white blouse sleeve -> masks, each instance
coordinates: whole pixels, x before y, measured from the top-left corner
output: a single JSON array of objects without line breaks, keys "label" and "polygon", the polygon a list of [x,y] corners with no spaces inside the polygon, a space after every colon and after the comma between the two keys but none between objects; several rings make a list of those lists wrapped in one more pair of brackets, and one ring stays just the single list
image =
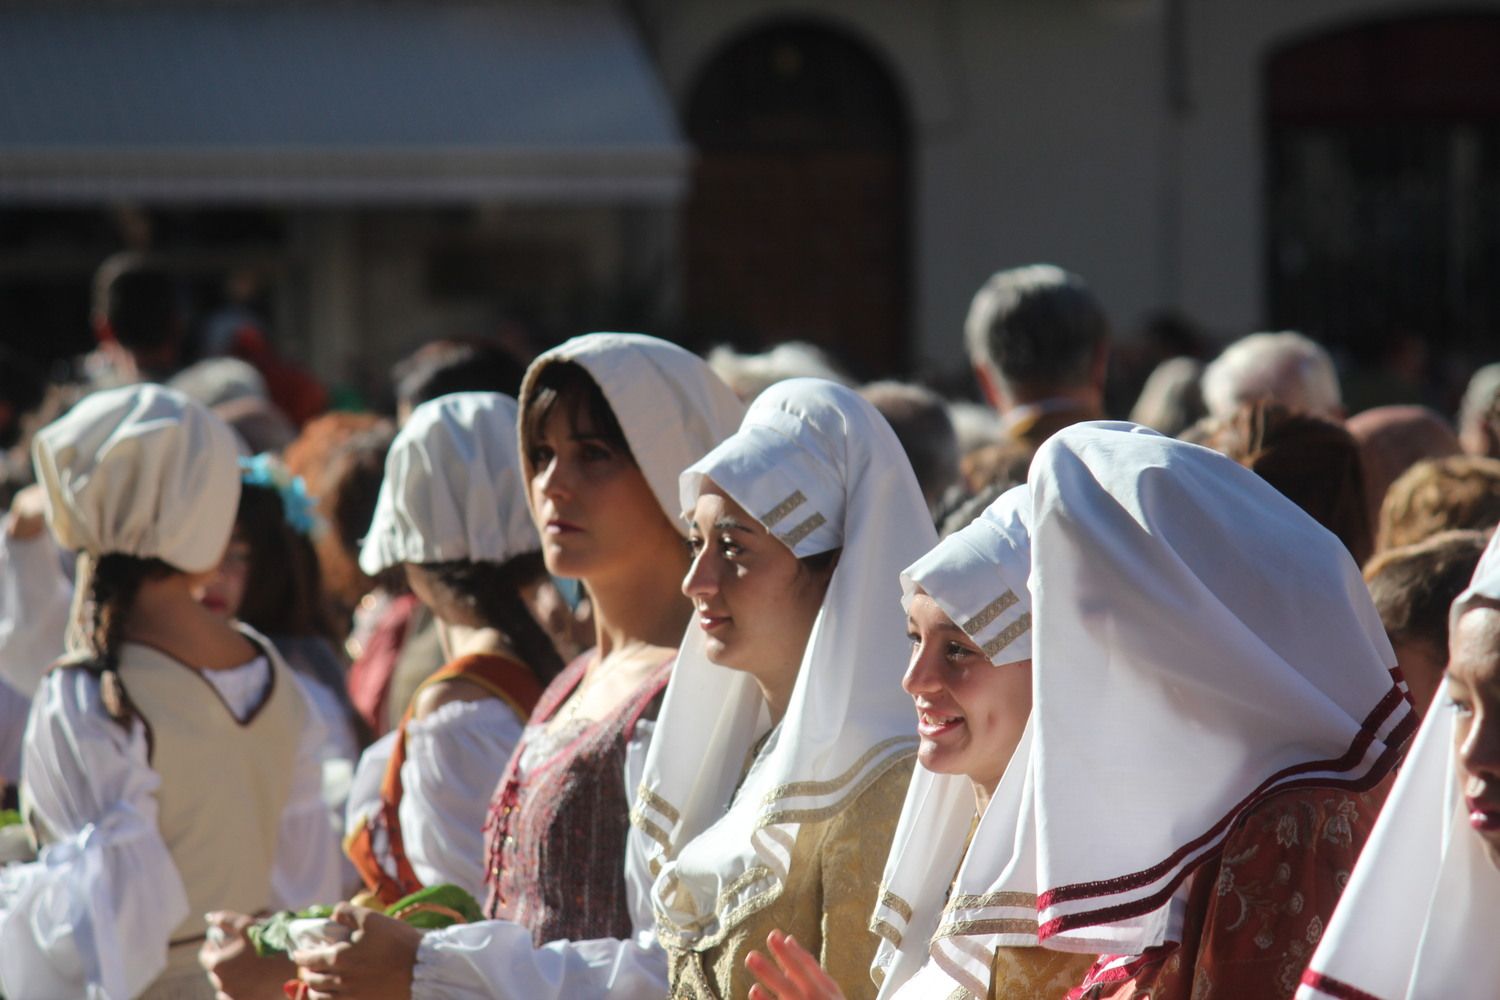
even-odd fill
[{"label": "white blouse sleeve", "polygon": [[0,993],[10,997],[134,997],[164,969],[170,933],[188,915],[187,897],[179,875],[158,830],[155,793],[160,779],[148,764],[144,727],[136,720],[127,729],[110,720],[99,700],[98,679],[83,669],[65,669],[48,674],[38,690],[27,731],[24,767],[34,812],[51,839],[36,862],[0,871]]},{"label": "white blouse sleeve", "polygon": [[424,718],[410,720],[406,730],[406,758],[401,771],[403,793],[398,812],[406,855],[418,877],[426,886],[448,882],[460,886],[477,898],[484,898],[484,825],[493,792],[521,735],[524,725],[509,705],[496,697],[479,700],[448,702]]},{"label": "white blouse sleeve", "polygon": [[343,880],[338,843],[323,796],[323,749],[328,740],[328,733],[309,694],[300,682],[295,686],[304,701],[307,721],[300,738],[292,786],[281,819],[276,857],[272,872],[272,906],[281,909],[300,909],[312,904],[330,904],[342,896]]},{"label": "white blouse sleeve", "polygon": [[27,541],[13,538],[3,528],[4,517],[0,517],[0,675],[29,698],[36,691],[47,668],[64,653],[65,636],[74,586],[63,570],[63,559],[67,557],[48,530]]},{"label": "white blouse sleeve", "polygon": [[535,948],[530,930],[508,921],[488,921],[429,932],[419,947],[412,990],[412,1000],[627,1000],[668,995],[667,958],[649,930],[628,941],[605,939],[577,942],[559,940]]},{"label": "white blouse sleeve", "polygon": [[[449,998],[453,1000],[632,1000],[644,997],[665,997],[669,991],[667,956],[655,938],[649,892],[652,882],[644,855],[627,847],[625,870],[628,905],[636,933],[632,940],[553,941],[539,948],[533,946],[531,931],[508,921],[492,921],[453,927],[427,934],[419,948],[412,993],[414,1000]],[[634,800],[655,722],[641,720],[627,746],[624,774],[629,800]],[[640,840],[630,836],[628,846]]]}]

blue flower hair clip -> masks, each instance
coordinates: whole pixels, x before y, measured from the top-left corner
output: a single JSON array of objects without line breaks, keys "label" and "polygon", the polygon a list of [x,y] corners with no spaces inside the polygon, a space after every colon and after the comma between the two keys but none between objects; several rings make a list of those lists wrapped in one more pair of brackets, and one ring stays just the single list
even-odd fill
[{"label": "blue flower hair clip", "polygon": [[315,510],[315,503],[307,492],[303,478],[291,475],[288,469],[271,453],[263,453],[250,457],[241,457],[239,461],[242,482],[276,491],[280,497],[286,522],[299,533],[310,538],[323,531],[323,525]]}]

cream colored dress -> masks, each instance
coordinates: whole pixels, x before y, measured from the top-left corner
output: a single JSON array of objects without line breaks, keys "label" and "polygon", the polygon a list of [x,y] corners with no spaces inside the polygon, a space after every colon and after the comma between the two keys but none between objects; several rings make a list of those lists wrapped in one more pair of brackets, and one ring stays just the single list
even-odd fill
[{"label": "cream colored dress", "polygon": [[841,987],[847,999],[873,998],[878,990],[868,971],[879,939],[866,927],[877,895],[889,845],[898,821],[915,759],[912,755],[893,765],[848,806],[827,820],[800,825],[786,886],[772,904],[729,923],[716,942],[701,950],[668,950],[672,997],[699,1000],[728,1000],[745,997],[754,981],[743,965],[750,950],[765,950],[767,934],[775,928],[787,932],[816,956]]}]

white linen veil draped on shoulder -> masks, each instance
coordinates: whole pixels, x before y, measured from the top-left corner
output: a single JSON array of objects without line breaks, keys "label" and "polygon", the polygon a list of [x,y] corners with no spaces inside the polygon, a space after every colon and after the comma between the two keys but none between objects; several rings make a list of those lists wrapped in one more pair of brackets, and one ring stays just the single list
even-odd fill
[{"label": "white linen veil draped on shoulder", "polygon": [[841,554],[810,636],[785,716],[741,782],[748,755],[769,722],[762,695],[751,676],[709,662],[701,629],[690,625],[666,696],[632,818],[633,836],[659,874],[652,891],[658,937],[670,947],[711,948],[743,917],[774,902],[784,884],[800,824],[834,816],[891,767],[912,755],[916,741],[911,704],[899,687],[907,644],[900,606],[899,571],[935,543],[935,532],[909,463],[885,419],[856,393],[824,380],[796,379],[776,384],[756,399],[737,433],[681,475],[681,506],[692,508],[704,479],[712,480],[800,557],[841,548]]},{"label": "white linen veil draped on shoulder", "polygon": [[[642,334],[604,332],[577,336],[539,355],[526,370],[519,396],[521,414],[525,414],[540,374],[548,365],[568,361],[582,367],[599,387],[614,414],[638,466],[669,521],[680,533],[687,534],[680,515],[678,478],[682,471],[735,431],[744,415],[744,405],[700,357],[670,342]],[[533,470],[522,441],[521,458],[525,481],[530,482]]]},{"label": "white linen veil draped on shoulder", "polygon": [[962,925],[982,929],[988,946],[1037,945],[1083,953],[1138,954],[1178,934],[1189,877],[1217,851],[1235,820],[1270,794],[1310,783],[1363,790],[1381,781],[1398,761],[1414,727],[1414,713],[1358,568],[1335,537],[1251,471],[1214,452],[1126,423],[1094,422],[1067,427],[1042,446],[1031,466],[1034,624],[1033,711],[1029,727],[975,835],[976,845],[1000,840],[1010,851],[970,851],[935,945],[934,957],[963,987],[982,995],[992,951],[945,929]]},{"label": "white linen veil draped on shoulder", "polygon": [[[1443,696],[1431,705],[1409,756],[1366,845],[1297,994],[1298,1000],[1414,1000],[1492,996],[1500,986],[1500,951],[1494,940],[1500,921],[1500,876],[1469,824],[1454,747],[1456,712]],[[1500,536],[1491,539],[1468,588],[1454,604],[1449,627],[1477,600],[1500,601]]]},{"label": "white linen veil draped on shoulder", "polygon": [[[965,776],[934,773],[917,764],[892,844],[871,928],[881,939],[871,970],[883,1000],[894,995],[928,961],[929,949],[978,812],[972,781]],[[948,537],[902,573],[903,604],[908,607],[918,586],[979,645],[997,669],[1028,669],[1031,656],[1030,538],[1026,520],[1030,515],[1030,488],[1021,484],[998,497],[975,521]],[[1009,852],[1009,845],[993,841],[973,844],[970,851]]]}]

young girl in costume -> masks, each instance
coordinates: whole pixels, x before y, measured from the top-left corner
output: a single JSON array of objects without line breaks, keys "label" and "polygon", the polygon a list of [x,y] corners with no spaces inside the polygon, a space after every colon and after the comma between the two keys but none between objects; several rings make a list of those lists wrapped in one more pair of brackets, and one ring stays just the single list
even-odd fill
[{"label": "young girl in costume", "polygon": [[96,393],[38,434],[34,449],[38,478],[47,492],[49,524],[62,544],[79,552],[78,589],[67,657],[50,670],[37,694],[27,732],[22,808],[42,847],[39,861],[0,872],[0,992],[9,997],[210,998],[214,992],[197,963],[205,911],[226,907],[252,912],[325,900],[338,886],[337,855],[321,799],[317,752],[323,735],[292,676],[270,644],[250,631],[234,628],[196,601],[194,587],[220,563],[232,527],[239,491],[236,444],[230,429],[204,408],[168,388],[144,385]]},{"label": "young girl in costume", "polygon": [[371,575],[402,566],[413,591],[432,611],[448,662],[419,688],[402,725],[367,752],[357,772],[346,848],[372,894],[385,906],[428,885],[452,883],[481,898],[484,888],[484,825],[489,798],[545,685],[562,669],[561,661],[529,608],[533,594],[551,589],[528,512],[516,447],[516,402],[501,394],[473,392],[447,395],[417,406],[392,445],[371,528],[361,552],[361,568]]},{"label": "young girl in costume", "polygon": [[267,637],[301,680],[330,737],[324,758],[356,762],[367,734],[347,692],[347,666],[337,649],[337,636],[322,601],[322,580],[312,537],[321,527],[301,479],[293,477],[272,455],[264,454],[241,460],[241,494],[232,537],[216,574],[199,589],[200,600],[213,611],[240,621]]}]

